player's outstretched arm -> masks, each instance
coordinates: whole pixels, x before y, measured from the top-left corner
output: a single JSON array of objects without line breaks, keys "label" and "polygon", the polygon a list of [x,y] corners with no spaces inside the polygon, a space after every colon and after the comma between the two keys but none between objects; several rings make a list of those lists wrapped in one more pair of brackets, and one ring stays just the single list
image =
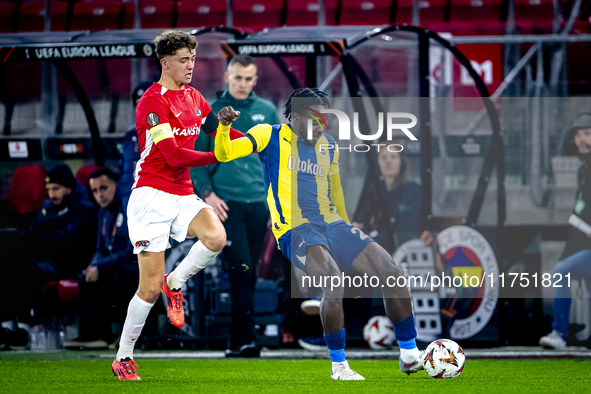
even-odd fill
[{"label": "player's outstretched arm", "polygon": [[241,112],[234,111],[232,107],[224,107],[218,114],[219,124],[215,138],[215,157],[221,162],[225,162],[247,156],[252,153],[255,149],[254,145],[252,141],[252,137],[243,137],[232,140],[230,134],[230,126],[239,116]]},{"label": "player's outstretched arm", "polygon": [[213,152],[200,152],[179,147],[176,142],[173,132],[169,123],[164,123],[151,128],[149,131],[157,147],[161,152],[169,166],[174,167],[194,167],[207,165],[219,162],[216,158]]}]

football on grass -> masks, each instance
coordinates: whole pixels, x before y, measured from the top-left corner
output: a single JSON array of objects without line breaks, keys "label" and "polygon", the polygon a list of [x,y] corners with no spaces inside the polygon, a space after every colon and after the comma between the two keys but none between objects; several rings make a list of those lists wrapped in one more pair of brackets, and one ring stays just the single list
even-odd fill
[{"label": "football on grass", "polygon": [[364,339],[367,341],[371,349],[378,350],[391,348],[396,343],[393,325],[389,319],[385,316],[375,316],[370,318],[363,330]]},{"label": "football on grass", "polygon": [[447,339],[439,339],[432,342],[427,348],[424,353],[423,362],[424,368],[428,375],[433,378],[440,378],[445,379],[458,377],[462,372],[464,368],[466,359],[463,349],[454,341]]}]

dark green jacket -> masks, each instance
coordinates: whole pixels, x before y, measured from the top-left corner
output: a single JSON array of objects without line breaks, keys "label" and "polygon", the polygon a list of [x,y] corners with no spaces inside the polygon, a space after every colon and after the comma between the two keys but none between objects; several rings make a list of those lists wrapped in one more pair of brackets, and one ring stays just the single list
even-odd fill
[{"label": "dark green jacket", "polygon": [[[203,198],[207,197],[212,191],[225,201],[235,201],[251,203],[265,201],[266,195],[258,153],[254,153],[249,156],[228,162],[200,167],[191,168],[191,177],[195,186],[196,193]],[[226,91],[218,92],[216,102],[211,105],[212,113],[208,116],[215,116],[223,107],[230,106],[241,112],[240,116],[237,121],[232,124],[233,128],[245,133],[253,127],[259,124],[276,124],[280,123],[276,108],[270,101],[260,98],[252,91],[246,100],[236,100]],[[202,132],[195,142],[195,150],[206,152],[214,152],[214,138]]]}]

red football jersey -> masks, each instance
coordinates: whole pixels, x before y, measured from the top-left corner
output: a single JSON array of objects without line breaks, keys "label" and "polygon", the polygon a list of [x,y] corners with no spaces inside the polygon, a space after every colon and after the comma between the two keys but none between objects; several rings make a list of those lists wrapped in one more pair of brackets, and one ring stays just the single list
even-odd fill
[{"label": "red football jersey", "polygon": [[136,115],[136,131],[138,136],[141,155],[135,169],[135,182],[133,188],[147,186],[173,194],[180,195],[187,195],[194,194],[194,188],[190,176],[190,171],[188,167],[170,167],[154,142],[149,130],[160,124],[169,123],[173,131],[177,145],[181,148],[194,150],[195,141],[199,134],[201,125],[212,109],[199,92],[188,84],[181,90],[170,90],[155,82],[143,95],[138,104]]}]

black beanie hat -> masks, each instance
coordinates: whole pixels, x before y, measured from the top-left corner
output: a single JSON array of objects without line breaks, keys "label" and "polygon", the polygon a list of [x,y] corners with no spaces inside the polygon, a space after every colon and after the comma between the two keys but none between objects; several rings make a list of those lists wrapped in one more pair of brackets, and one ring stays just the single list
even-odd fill
[{"label": "black beanie hat", "polygon": [[59,165],[49,170],[45,179],[46,184],[51,183],[56,183],[64,186],[71,189],[75,189],[76,185],[76,180],[73,175],[71,169],[66,165]]},{"label": "black beanie hat", "polygon": [[139,100],[143,95],[147,89],[151,87],[153,83],[151,82],[140,82],[135,88],[132,93],[131,97],[133,102],[135,102]]}]

